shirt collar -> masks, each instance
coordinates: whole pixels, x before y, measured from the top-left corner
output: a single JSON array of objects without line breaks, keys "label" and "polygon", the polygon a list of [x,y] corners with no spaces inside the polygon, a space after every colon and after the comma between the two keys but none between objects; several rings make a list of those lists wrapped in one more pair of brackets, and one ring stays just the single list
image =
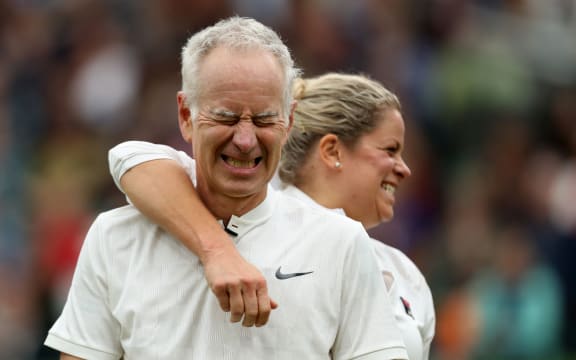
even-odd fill
[{"label": "shirt collar", "polygon": [[254,227],[264,222],[270,218],[272,214],[277,201],[277,191],[268,185],[266,197],[258,206],[241,216],[232,215],[226,227],[223,226],[223,223],[220,219],[219,221],[226,231],[235,238],[239,238]]},{"label": "shirt collar", "polygon": [[343,215],[345,215],[345,211],[341,208],[329,209],[319,204],[313,199],[308,195],[296,187],[292,185],[287,185],[281,190],[287,195],[296,198],[314,207],[318,208],[327,209]]}]

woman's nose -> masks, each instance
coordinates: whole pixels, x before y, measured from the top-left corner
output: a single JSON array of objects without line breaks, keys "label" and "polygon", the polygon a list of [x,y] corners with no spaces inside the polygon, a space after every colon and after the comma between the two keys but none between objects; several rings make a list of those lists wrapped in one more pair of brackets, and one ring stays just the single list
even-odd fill
[{"label": "woman's nose", "polygon": [[395,170],[404,178],[411,176],[411,171],[410,169],[406,163],[401,157],[397,162],[396,164],[396,168]]}]

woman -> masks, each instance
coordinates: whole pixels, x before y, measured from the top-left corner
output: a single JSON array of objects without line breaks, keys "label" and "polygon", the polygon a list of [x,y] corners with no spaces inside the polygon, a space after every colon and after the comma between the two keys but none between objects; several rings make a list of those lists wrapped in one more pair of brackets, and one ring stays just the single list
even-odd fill
[{"label": "woman", "polygon": [[[378,83],[363,76],[331,73],[320,77],[296,81],[293,92],[294,98],[298,103],[293,114],[293,127],[285,145],[278,172],[281,190],[312,205],[340,211],[347,216],[360,222],[368,229],[393,218],[396,187],[411,174],[402,157],[405,130],[398,99]],[[145,161],[164,158],[175,160],[194,178],[194,162],[184,154],[164,146],[138,142],[128,142],[113,148],[110,153],[111,169],[117,185],[122,175],[122,186],[132,201],[146,214],[177,237],[197,254],[217,254],[209,261],[203,261],[207,272],[216,271],[224,261],[211,260],[222,252],[235,252],[228,247],[213,247],[213,240],[199,241],[224,232],[210,215],[202,212],[195,193],[188,184],[176,181],[170,174],[176,170],[167,170],[159,161],[138,166],[124,175],[126,170]],[[411,359],[427,359],[434,334],[435,318],[431,293],[422,274],[408,257],[398,250],[374,239],[374,249],[395,310],[395,316]],[[215,290],[223,309],[229,299],[222,299]],[[260,325],[266,320],[259,319],[255,324]]]}]

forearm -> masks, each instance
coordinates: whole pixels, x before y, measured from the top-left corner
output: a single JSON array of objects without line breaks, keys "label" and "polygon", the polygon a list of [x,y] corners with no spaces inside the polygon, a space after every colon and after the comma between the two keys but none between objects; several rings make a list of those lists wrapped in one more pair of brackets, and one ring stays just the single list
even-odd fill
[{"label": "forearm", "polygon": [[231,313],[230,321],[235,322],[242,320],[244,326],[262,326],[267,322],[271,310],[278,305],[268,296],[266,280],[258,269],[244,259],[239,253],[228,235],[199,198],[190,176],[194,176],[193,160],[168,147],[140,142],[132,142],[119,145],[111,150],[110,162],[112,176],[133,204],[146,216],[176,238],[198,256],[204,267],[206,278],[222,309]]},{"label": "forearm", "polygon": [[120,180],[121,185],[132,202],[142,213],[177,238],[187,247],[198,256],[203,263],[209,261],[211,257],[231,248],[233,244],[223,230],[214,217],[206,208],[200,199],[188,175],[179,164],[171,160],[155,160],[140,164],[124,174]]}]

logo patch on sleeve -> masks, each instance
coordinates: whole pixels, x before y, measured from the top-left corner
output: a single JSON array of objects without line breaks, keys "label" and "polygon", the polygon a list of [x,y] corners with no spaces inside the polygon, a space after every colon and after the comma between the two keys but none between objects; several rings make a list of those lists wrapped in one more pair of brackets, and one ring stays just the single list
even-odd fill
[{"label": "logo patch on sleeve", "polygon": [[401,296],[400,297],[401,301],[403,305],[405,311],[407,315],[408,315],[414,319],[414,316],[413,316],[410,304],[406,299]]}]

